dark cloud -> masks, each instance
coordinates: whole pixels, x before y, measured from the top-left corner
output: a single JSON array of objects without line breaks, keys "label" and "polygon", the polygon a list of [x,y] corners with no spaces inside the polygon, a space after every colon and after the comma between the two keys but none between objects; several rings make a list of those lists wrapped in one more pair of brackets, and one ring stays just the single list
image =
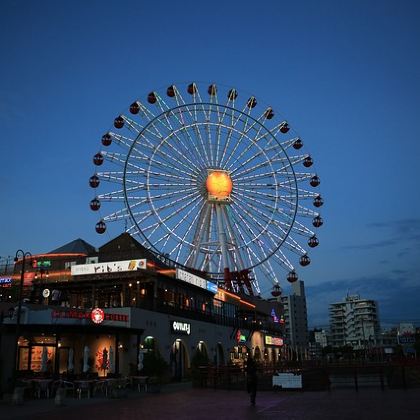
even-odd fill
[{"label": "dark cloud", "polygon": [[420,219],[404,219],[400,220],[385,222],[378,222],[367,224],[367,229],[385,229],[389,231],[390,237],[386,239],[382,239],[378,241],[364,244],[351,245],[344,245],[342,249],[368,250],[384,248],[384,247],[395,246],[401,244],[405,245],[409,242],[412,246],[410,247],[406,247],[397,254],[398,257],[402,257],[410,253],[413,247],[420,247]]},{"label": "dark cloud", "polygon": [[383,240],[376,242],[367,244],[349,245],[342,246],[342,249],[349,249],[368,250],[378,248],[382,248],[388,246],[393,246],[398,243],[398,239],[386,239],[388,240]]}]

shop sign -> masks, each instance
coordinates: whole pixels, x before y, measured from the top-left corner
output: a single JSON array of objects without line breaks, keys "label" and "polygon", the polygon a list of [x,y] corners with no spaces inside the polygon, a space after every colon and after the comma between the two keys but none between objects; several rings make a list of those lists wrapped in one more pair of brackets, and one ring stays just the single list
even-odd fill
[{"label": "shop sign", "polygon": [[95,324],[99,324],[103,322],[104,320],[104,312],[103,310],[99,308],[96,308],[91,311],[91,319]]},{"label": "shop sign", "polygon": [[272,308],[271,313],[271,317],[273,318],[273,322],[275,323],[279,323],[279,319],[276,313],[274,308]]},{"label": "shop sign", "polygon": [[413,324],[411,323],[400,323],[399,325],[397,337],[399,345],[400,344],[411,344],[415,343],[415,328]]},{"label": "shop sign", "polygon": [[50,295],[50,290],[48,289],[43,289],[42,294],[42,295],[44,298],[48,298]]},{"label": "shop sign", "polygon": [[[92,319],[92,311],[69,310],[65,310],[57,309],[58,310],[53,310],[51,314],[52,318],[57,319]],[[107,313],[103,312],[103,321],[112,321],[129,322],[129,316],[125,314],[111,313]]]},{"label": "shop sign", "polygon": [[172,321],[170,322],[171,332],[174,333],[179,334],[190,335],[191,331],[191,324],[186,322]]},{"label": "shop sign", "polygon": [[416,340],[414,335],[399,335],[398,338],[398,343],[401,344],[414,344]]},{"label": "shop sign", "polygon": [[207,281],[207,290],[215,294],[219,291],[218,290],[217,284],[214,283],[210,281]]},{"label": "shop sign", "polygon": [[176,269],[176,277],[177,279],[188,283],[193,285],[207,290],[207,281],[204,279],[200,277],[181,269]]},{"label": "shop sign", "polygon": [[135,271],[139,270],[146,269],[146,259],[138,259],[134,260],[114,261],[113,262],[99,263],[84,264],[74,265],[71,266],[71,272],[72,276],[84,275],[99,274],[108,274],[118,272],[126,272]]},{"label": "shop sign", "polygon": [[39,260],[33,259],[32,262],[32,267],[35,268],[50,268],[51,266],[51,261],[49,260]]},{"label": "shop sign", "polygon": [[245,335],[244,335],[239,329],[236,334],[236,339],[238,343],[242,343],[246,342],[247,339]]},{"label": "shop sign", "polygon": [[0,280],[0,287],[11,287],[12,282],[12,278],[10,277],[1,277]]},{"label": "shop sign", "polygon": [[279,337],[275,337],[267,335],[265,337],[265,343],[266,345],[279,346],[277,347],[283,346],[283,339]]}]

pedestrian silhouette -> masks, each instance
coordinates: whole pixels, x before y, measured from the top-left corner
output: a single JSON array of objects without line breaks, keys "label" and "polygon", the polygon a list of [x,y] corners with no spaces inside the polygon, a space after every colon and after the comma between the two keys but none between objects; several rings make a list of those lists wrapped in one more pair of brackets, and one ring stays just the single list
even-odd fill
[{"label": "pedestrian silhouette", "polygon": [[257,367],[256,363],[252,357],[253,356],[248,356],[246,367],[247,381],[247,391],[250,396],[250,401],[252,405],[255,405],[257,388]]}]

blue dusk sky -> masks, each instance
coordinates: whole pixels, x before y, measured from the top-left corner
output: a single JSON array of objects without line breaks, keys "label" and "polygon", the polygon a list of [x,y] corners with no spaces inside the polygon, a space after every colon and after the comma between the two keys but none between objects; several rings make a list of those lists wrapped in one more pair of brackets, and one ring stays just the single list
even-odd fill
[{"label": "blue dusk sky", "polygon": [[[3,0],[0,18],[1,63],[0,70],[1,172],[0,257],[12,255],[20,248],[33,253],[47,252],[79,237],[98,247],[113,237],[97,235],[94,229],[97,217],[87,206],[93,195],[87,181],[94,171],[92,157],[100,148],[100,137],[111,126],[114,118],[134,100],[174,83],[181,86],[193,81],[215,82],[250,92],[280,112],[299,133],[314,158],[325,203],[322,212],[325,224],[319,231],[320,246],[311,252],[312,264],[299,272],[306,285],[310,326],[325,326],[328,322],[328,305],[354,293],[378,301],[382,324],[392,325],[404,320],[420,323],[420,196],[419,192],[420,136],[420,2],[415,0],[293,1],[141,1],[37,1]],[[291,292],[283,273],[279,273],[285,293]]]}]

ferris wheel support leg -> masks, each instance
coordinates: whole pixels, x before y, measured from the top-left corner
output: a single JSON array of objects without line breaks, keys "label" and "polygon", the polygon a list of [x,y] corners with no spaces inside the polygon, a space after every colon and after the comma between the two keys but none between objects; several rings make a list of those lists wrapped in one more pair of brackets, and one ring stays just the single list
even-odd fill
[{"label": "ferris wheel support leg", "polygon": [[224,227],[222,217],[223,217],[222,212],[222,211],[219,204],[215,205],[217,221],[218,233],[219,244],[222,256],[222,261],[223,267],[224,269],[228,268],[228,264],[227,245],[226,241],[227,239],[226,232],[224,231]]},{"label": "ferris wheel support leg", "polygon": [[192,266],[198,269],[201,244],[204,238],[205,243],[208,239],[208,228],[205,227],[208,223],[210,206],[207,204],[203,209],[199,221],[200,219],[194,238],[194,246],[192,254],[191,253],[192,259]]},{"label": "ferris wheel support leg", "polygon": [[236,251],[237,260],[236,265],[237,263],[237,271],[242,271],[245,267],[245,265],[242,258],[241,251],[238,247],[234,232],[231,225],[229,217],[225,206],[224,208],[223,206],[222,211],[224,216],[227,229],[230,238],[230,242],[233,246]]}]

